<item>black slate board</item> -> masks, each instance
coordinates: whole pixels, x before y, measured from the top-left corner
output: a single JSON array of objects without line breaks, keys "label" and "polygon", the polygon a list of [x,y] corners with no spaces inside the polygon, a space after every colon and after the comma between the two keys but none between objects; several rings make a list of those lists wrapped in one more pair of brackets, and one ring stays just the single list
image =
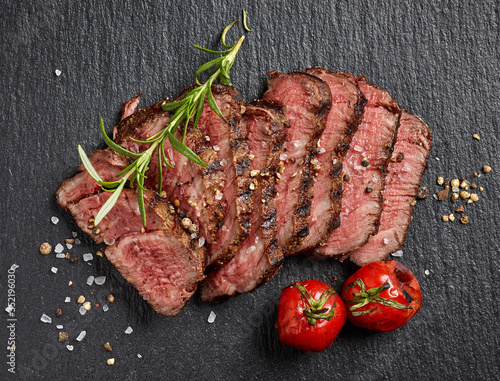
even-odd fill
[{"label": "black slate board", "polygon": [[[498,153],[500,37],[500,13],[497,1],[298,1],[106,1],[2,1],[0,19],[1,164],[2,168],[0,284],[1,306],[7,306],[8,269],[16,263],[16,375],[7,372],[8,314],[2,311],[0,343],[4,347],[0,379],[231,380],[235,379],[454,380],[497,379],[500,372],[499,288]],[[117,122],[123,100],[144,91],[143,106],[166,96],[174,96],[192,82],[193,70],[208,58],[191,47],[193,43],[217,49],[220,30],[241,15],[242,7],[248,11],[251,30],[234,66],[232,80],[248,101],[260,97],[266,85],[266,70],[292,71],[315,66],[367,76],[370,81],[387,90],[408,110],[420,115],[431,127],[435,143],[424,180],[433,194],[439,189],[434,180],[439,175],[472,179],[472,173],[488,163],[494,171],[475,180],[485,188],[478,203],[468,208],[470,224],[442,223],[439,216],[453,212],[453,205],[430,198],[417,204],[401,261],[419,277],[425,306],[407,326],[392,333],[380,334],[359,330],[347,324],[331,348],[320,354],[302,353],[280,345],[273,326],[279,290],[293,281],[310,278],[328,281],[336,275],[335,289],[340,290],[343,281],[356,269],[352,264],[297,258],[288,259],[280,273],[265,287],[220,305],[205,304],[195,297],[178,317],[169,319],[155,314],[104,258],[95,257],[91,265],[39,255],[38,247],[45,240],[55,245],[76,230],[82,243],[70,251],[77,256],[99,249],[76,228],[72,218],[58,207],[53,194],[63,179],[73,174],[79,162],[76,146],[80,142],[88,152],[104,146],[96,128],[102,116],[109,130]],[[111,287],[116,298],[107,313],[96,307],[81,317],[74,301],[81,294],[102,305]],[[57,339],[56,324],[63,324],[75,349],[71,353]],[[108,275],[105,286],[86,286],[88,275]],[[52,325],[40,322],[42,312],[53,317]],[[83,342],[74,341],[81,329],[88,332]],[[213,324],[206,323],[211,310],[218,316]],[[109,340],[114,352],[106,353],[102,345]],[[64,316],[57,320],[53,310],[63,308]],[[114,366],[105,365],[110,354],[117,359]],[[50,222],[52,215],[61,219],[57,226]],[[135,329],[131,335],[123,334],[128,325]],[[482,137],[481,142],[471,138],[474,132]],[[63,303],[66,296],[72,297],[72,304]]]}]

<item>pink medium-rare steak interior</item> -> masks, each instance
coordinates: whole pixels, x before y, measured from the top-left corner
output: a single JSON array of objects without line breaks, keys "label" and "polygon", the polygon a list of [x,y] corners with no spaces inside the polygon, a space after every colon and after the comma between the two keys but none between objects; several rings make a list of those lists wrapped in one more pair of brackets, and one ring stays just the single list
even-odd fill
[{"label": "pink medium-rare steak interior", "polygon": [[359,266],[375,261],[383,260],[390,254],[398,250],[403,246],[407,230],[412,219],[413,204],[416,198],[432,145],[431,131],[418,117],[407,112],[403,111],[392,158],[388,166],[388,172],[385,183],[383,207],[378,233],[370,238],[366,244],[355,251],[349,254],[349,258]]},{"label": "pink medium-rare steak interior", "polygon": [[290,122],[291,127],[287,130],[287,139],[284,144],[282,153],[280,157],[283,163],[283,168],[280,172],[281,179],[277,186],[278,195],[276,201],[278,233],[278,242],[285,254],[290,254],[309,233],[310,213],[314,182],[313,183],[314,171],[312,162],[314,158],[318,140],[325,127],[326,116],[331,106],[331,94],[328,85],[317,77],[303,73],[282,74],[277,72],[271,72],[268,88],[262,99],[282,102],[286,107],[286,114]]},{"label": "pink medium-rare steak interior", "polygon": [[341,218],[341,226],[335,229],[325,245],[316,249],[316,254],[330,256],[348,253],[364,245],[370,236],[377,232],[380,215],[382,211],[382,192],[384,188],[386,169],[395,140],[401,111],[399,106],[388,93],[364,80],[359,80],[358,85],[367,99],[363,120],[352,140],[351,145],[343,161],[343,192]]},{"label": "pink medium-rare steak interior", "polygon": [[198,282],[204,278],[203,272],[204,268],[204,248],[190,249],[184,244],[171,232],[159,230],[147,233],[131,233],[124,236],[115,244],[106,248],[105,252],[106,256],[118,270],[123,277],[137,289],[139,293],[157,312],[167,316],[176,316],[196,290]]}]

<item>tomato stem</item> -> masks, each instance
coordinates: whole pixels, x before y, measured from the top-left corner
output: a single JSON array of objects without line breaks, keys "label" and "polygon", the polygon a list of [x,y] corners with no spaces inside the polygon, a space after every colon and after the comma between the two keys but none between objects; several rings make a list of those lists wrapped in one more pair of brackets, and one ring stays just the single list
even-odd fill
[{"label": "tomato stem", "polygon": [[328,321],[335,317],[341,315],[333,315],[336,307],[336,299],[333,305],[328,314],[324,314],[329,309],[324,307],[324,306],[329,297],[335,294],[335,290],[330,287],[324,291],[319,300],[315,300],[310,294],[306,288],[300,283],[296,283],[292,285],[299,290],[301,297],[307,307],[303,311],[304,316],[308,318],[309,325],[314,326],[317,319],[324,319]]},{"label": "tomato stem", "polygon": [[[357,315],[363,315],[374,311],[376,307],[368,310],[360,311],[356,311],[361,308],[370,303],[377,303],[398,309],[413,309],[411,307],[389,299],[381,297],[380,293],[390,288],[390,284],[386,282],[379,286],[367,290],[363,281],[359,278],[347,285],[345,290],[344,301],[353,306],[349,307],[349,311],[355,311]],[[358,285],[361,291],[353,293],[354,299],[346,299],[348,289]]]}]

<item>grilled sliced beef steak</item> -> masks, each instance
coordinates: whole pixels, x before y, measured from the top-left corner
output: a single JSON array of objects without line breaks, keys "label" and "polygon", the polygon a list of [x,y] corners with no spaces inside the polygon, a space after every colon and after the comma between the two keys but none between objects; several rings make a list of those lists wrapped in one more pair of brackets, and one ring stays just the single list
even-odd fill
[{"label": "grilled sliced beef steak", "polygon": [[322,134],[318,146],[319,152],[314,164],[319,170],[318,176],[314,176],[314,194],[311,206],[311,220],[309,226],[309,234],[295,251],[296,253],[308,251],[325,242],[330,236],[333,230],[340,225],[340,214],[342,206],[342,162],[352,139],[362,121],[366,99],[355,82],[351,81],[345,73],[336,73],[320,68],[306,69],[307,73],[317,76],[327,83],[330,88],[332,96],[332,107],[328,114],[325,129]]},{"label": "grilled sliced beef steak", "polygon": [[312,162],[315,158],[318,140],[325,127],[326,118],[331,106],[331,95],[329,87],[325,82],[314,76],[297,72],[286,74],[271,72],[267,90],[262,99],[282,102],[286,107],[286,111],[291,127],[287,131],[288,136],[283,147],[283,152],[280,157],[283,163],[282,169],[280,169],[281,179],[277,186],[278,195],[276,201],[278,233],[278,245],[283,248],[285,254],[291,254],[294,250],[309,233],[310,213],[314,182],[314,166]]},{"label": "grilled sliced beef steak", "polygon": [[121,120],[122,120],[128,117],[134,113],[136,109],[143,94],[142,93],[140,94],[135,96],[128,100],[124,102],[122,109],[122,113]]},{"label": "grilled sliced beef steak", "polygon": [[[162,188],[168,200],[176,204],[199,228],[199,233],[207,242],[209,248],[208,263],[213,265],[225,263],[231,259],[239,244],[249,232],[249,217],[252,207],[249,186],[249,168],[248,149],[245,142],[246,129],[241,122],[241,114],[244,110],[242,97],[234,88],[220,84],[214,84],[212,90],[216,101],[226,121],[217,116],[206,103],[197,128],[188,128],[184,143],[199,156],[208,167],[203,168],[188,159],[166,144],[165,153],[168,160],[175,168],[171,169],[163,165]],[[143,140],[162,130],[170,119],[170,114],[162,110],[161,101],[144,110],[139,110],[121,122],[115,130],[115,141],[131,151],[140,152],[147,149],[149,145],[134,142],[128,137]],[[146,187],[156,189],[158,170],[158,160],[155,154],[151,160]],[[176,138],[181,139],[179,131]]]},{"label": "grilled sliced beef steak", "polygon": [[261,285],[265,284],[279,269],[283,259],[283,255],[277,242],[276,205],[276,185],[279,180],[279,158],[286,135],[285,128],[289,127],[289,122],[285,115],[285,109],[282,104],[263,100],[247,105],[244,117],[248,132],[247,141],[252,159],[250,167],[254,191],[252,196],[254,207],[251,217],[251,230],[249,236],[240,244],[237,252],[230,262],[220,269],[210,272],[207,277],[200,285],[200,295],[205,302],[250,291]]},{"label": "grilled sliced beef steak", "polygon": [[388,93],[364,80],[359,80],[358,85],[367,99],[363,120],[352,140],[351,145],[343,162],[343,192],[341,218],[341,226],[335,229],[325,245],[315,249],[317,254],[329,256],[348,253],[360,247],[366,243],[370,235],[377,233],[380,216],[382,209],[382,197],[387,167],[396,137],[401,111],[399,106]]},{"label": "grilled sliced beef steak", "polygon": [[426,164],[432,145],[431,132],[425,123],[410,113],[403,111],[392,158],[388,166],[388,172],[385,183],[383,207],[378,233],[370,238],[364,246],[349,254],[349,258],[358,265],[362,266],[368,263],[385,259],[388,255],[398,250],[403,246],[407,230],[412,219],[413,202],[415,201]]},{"label": "grilled sliced beef steak", "polygon": [[[115,205],[97,227],[94,224],[95,217],[106,201],[111,197],[112,193],[108,192],[102,192],[83,199],[77,203],[69,204],[68,208],[79,227],[91,237],[95,242],[100,243],[112,244],[124,234],[134,232],[140,232],[144,229],[139,209],[137,197],[137,193],[135,189],[124,189],[120,195]],[[147,223],[146,230],[154,230],[159,229],[164,222],[157,214],[147,201],[145,207]],[[146,200],[152,199],[151,192],[147,192]]]},{"label": "grilled sliced beef steak", "polygon": [[157,230],[145,233],[130,233],[125,235],[116,243],[106,248],[105,255],[127,281],[135,287],[139,293],[157,312],[167,316],[176,316],[196,290],[198,284],[204,277],[205,248],[197,245],[196,240],[193,242],[172,215],[166,223],[163,230]]},{"label": "grilled sliced beef steak", "polygon": [[[57,202],[66,210],[70,204],[78,202],[84,198],[94,194],[101,190],[101,186],[96,182],[92,178],[87,172],[82,163],[79,167],[79,172],[73,177],[64,181],[59,188],[56,193]],[[89,159],[99,175],[105,181],[113,181],[117,179],[116,176],[119,172],[128,166],[127,158],[114,152],[108,148],[107,149],[94,151],[89,155]]]}]

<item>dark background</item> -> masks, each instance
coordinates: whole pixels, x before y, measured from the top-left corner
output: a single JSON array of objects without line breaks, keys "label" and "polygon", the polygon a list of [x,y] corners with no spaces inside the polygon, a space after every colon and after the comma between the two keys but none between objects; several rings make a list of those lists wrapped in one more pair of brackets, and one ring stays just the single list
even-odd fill
[{"label": "dark background", "polygon": [[[499,312],[498,154],[500,44],[500,17],[498,1],[245,1],[2,1],[0,5],[0,100],[1,220],[0,287],[2,314],[0,346],[7,346],[7,270],[16,263],[16,371],[20,379],[227,380],[239,379],[448,380],[498,379],[500,370]],[[424,181],[433,194],[438,191],[436,176],[473,178],[472,173],[488,163],[494,171],[475,180],[485,188],[479,202],[467,208],[470,224],[443,223],[439,217],[456,209],[449,201],[439,202],[430,197],[417,203],[401,261],[417,275],[423,291],[424,307],[406,327],[385,335],[361,330],[347,324],[332,347],[319,354],[303,353],[281,346],[273,327],[279,290],[293,281],[314,278],[325,281],[338,278],[333,284],[338,291],[355,268],[352,264],[289,257],[280,272],[266,287],[219,305],[204,304],[195,296],[177,318],[157,316],[105,259],[94,256],[98,248],[77,229],[70,215],[58,208],[54,194],[61,181],[74,174],[79,161],[76,147],[80,142],[88,152],[104,146],[98,132],[98,118],[102,116],[109,131],[118,120],[123,100],[144,91],[141,105],[146,106],[165,96],[174,96],[191,83],[194,70],[209,58],[191,47],[195,43],[217,50],[221,28],[241,16],[242,7],[248,11],[250,29],[232,71],[232,80],[248,102],[261,96],[266,86],[266,70],[293,71],[315,66],[367,76],[370,81],[388,90],[406,109],[421,116],[433,130],[434,144]],[[55,246],[74,231],[83,242],[70,251],[75,257],[94,252],[92,266],[41,255],[37,249],[45,240]],[[82,317],[74,300],[80,295],[100,305],[111,288],[116,300],[107,313],[95,307]],[[71,353],[57,339],[56,324],[63,324],[75,349]],[[86,286],[88,275],[108,274],[105,286]],[[7,372],[6,349],[1,351],[0,380],[16,378]],[[227,37],[234,41],[244,30],[239,25]],[[40,322],[42,312],[54,318],[51,325]],[[81,343],[74,340],[83,328],[88,334]],[[206,323],[211,310],[218,316],[213,324]],[[57,320],[53,310],[61,306],[64,316]],[[114,352],[105,352],[102,345],[109,340]],[[106,358],[114,356],[115,366],[106,366]],[[50,222],[52,215],[61,219],[57,226]],[[123,334],[129,324],[135,331],[130,335]],[[49,271],[53,265],[60,269],[56,275]],[[66,296],[72,297],[72,304],[63,303]],[[482,141],[472,139],[474,133],[480,134]]]}]

